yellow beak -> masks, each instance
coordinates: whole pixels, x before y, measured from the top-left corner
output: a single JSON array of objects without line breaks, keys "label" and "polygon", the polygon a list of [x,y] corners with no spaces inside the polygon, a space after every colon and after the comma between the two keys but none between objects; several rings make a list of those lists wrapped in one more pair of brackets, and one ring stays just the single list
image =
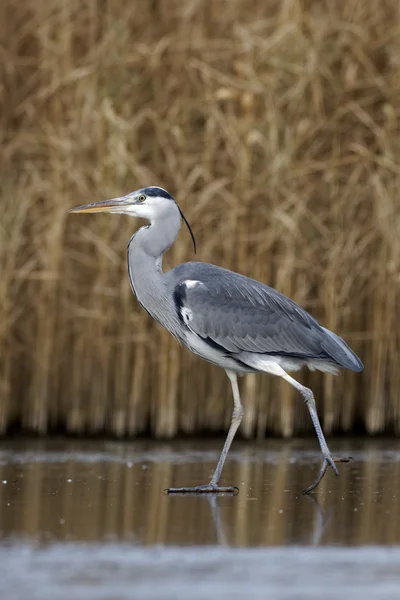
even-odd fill
[{"label": "yellow beak", "polygon": [[119,207],[124,204],[124,197],[120,198],[117,198],[84,205],[70,209],[69,212],[72,213],[83,213],[106,212],[110,212],[114,208]]}]

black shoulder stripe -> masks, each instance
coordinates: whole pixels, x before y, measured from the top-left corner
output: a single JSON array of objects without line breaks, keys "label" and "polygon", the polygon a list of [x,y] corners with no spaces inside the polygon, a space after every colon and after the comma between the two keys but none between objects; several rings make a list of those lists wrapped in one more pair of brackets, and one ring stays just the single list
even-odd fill
[{"label": "black shoulder stripe", "polygon": [[184,323],[182,312],[184,306],[184,302],[186,299],[186,287],[185,283],[179,283],[175,288],[173,295],[174,302],[177,314],[181,322]]}]

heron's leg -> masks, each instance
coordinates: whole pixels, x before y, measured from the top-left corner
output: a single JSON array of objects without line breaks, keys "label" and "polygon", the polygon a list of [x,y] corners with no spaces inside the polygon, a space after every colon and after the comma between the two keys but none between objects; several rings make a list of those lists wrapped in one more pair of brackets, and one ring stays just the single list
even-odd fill
[{"label": "heron's leg", "polygon": [[323,457],[323,461],[318,476],[312,484],[303,490],[304,495],[308,493],[317,487],[325,474],[329,465],[336,475],[340,475],[334,462],[348,462],[350,459],[334,459],[331,454],[322,431],[317,412],[314,396],[311,390],[301,384],[290,376],[282,369],[282,373],[278,374],[296,388],[301,394],[309,411],[318,439]]},{"label": "heron's leg", "polygon": [[234,407],[230,427],[217,466],[209,484],[194,487],[176,488],[170,488],[166,490],[169,493],[218,493],[222,492],[231,493],[237,493],[239,489],[235,486],[221,487],[218,484],[225,461],[232,442],[243,417],[244,411],[241,401],[237,380],[237,375],[235,371],[225,369],[231,383],[234,402]]},{"label": "heron's leg", "polygon": [[231,383],[234,402],[234,407],[232,415],[230,427],[215,471],[210,482],[210,485],[218,485],[222,470],[229,450],[232,442],[243,417],[244,413],[243,405],[242,405],[239,391],[236,372],[227,369],[226,372]]}]

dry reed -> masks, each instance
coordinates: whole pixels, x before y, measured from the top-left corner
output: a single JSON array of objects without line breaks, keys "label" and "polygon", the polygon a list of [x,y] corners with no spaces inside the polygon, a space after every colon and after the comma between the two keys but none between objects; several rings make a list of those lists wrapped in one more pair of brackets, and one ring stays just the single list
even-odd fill
[{"label": "dry reed", "polygon": [[[48,2],[3,0],[0,9],[1,62],[0,289],[0,432],[13,425],[38,432],[59,429],[76,433],[106,432],[118,436],[150,432],[157,437],[225,428],[230,418],[231,399],[224,373],[190,355],[143,313],[132,298],[126,272],[126,243],[137,224],[124,217],[69,217],[66,209],[77,204],[118,195],[143,185],[160,184],[175,195],[197,234],[200,260],[215,262],[271,284],[301,303],[325,325],[344,336],[366,363],[363,375],[343,374],[338,379],[313,373],[312,382],[326,432],[363,430],[373,433],[400,430],[400,234],[399,93],[400,19],[397,1],[235,0],[220,3],[197,0],[108,1],[78,0]],[[246,436],[264,436],[266,431],[287,436],[311,430],[305,408],[288,385],[271,378],[250,376],[241,382],[247,410],[242,432]],[[193,258],[188,235],[184,232],[166,258],[165,267]],[[312,381],[306,372],[301,380]]]}]

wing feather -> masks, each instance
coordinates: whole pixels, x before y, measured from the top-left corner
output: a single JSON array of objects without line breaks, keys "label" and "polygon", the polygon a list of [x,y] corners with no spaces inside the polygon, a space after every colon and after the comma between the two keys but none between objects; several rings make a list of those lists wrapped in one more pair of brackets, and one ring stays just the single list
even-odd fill
[{"label": "wing feather", "polygon": [[[198,285],[186,285],[184,278],[177,286],[180,304],[190,315],[190,320],[185,323],[192,332],[205,339],[209,339],[231,353],[250,352],[291,355],[289,356],[318,357],[324,354],[321,344],[323,331],[315,319],[290,299],[262,283],[223,269],[206,265],[213,268],[207,272],[203,269],[196,273],[191,273],[190,279],[198,281]],[[185,263],[189,265],[202,265],[202,263]]]},{"label": "wing feather", "polygon": [[249,352],[276,355],[304,359],[320,359],[356,371],[362,370],[363,366],[359,358],[340,337],[324,328],[307,312],[290,299],[272,288],[255,280],[211,264],[192,262],[177,266],[165,275],[174,293],[175,306],[184,326],[211,344],[216,344],[228,353],[237,354]]}]

